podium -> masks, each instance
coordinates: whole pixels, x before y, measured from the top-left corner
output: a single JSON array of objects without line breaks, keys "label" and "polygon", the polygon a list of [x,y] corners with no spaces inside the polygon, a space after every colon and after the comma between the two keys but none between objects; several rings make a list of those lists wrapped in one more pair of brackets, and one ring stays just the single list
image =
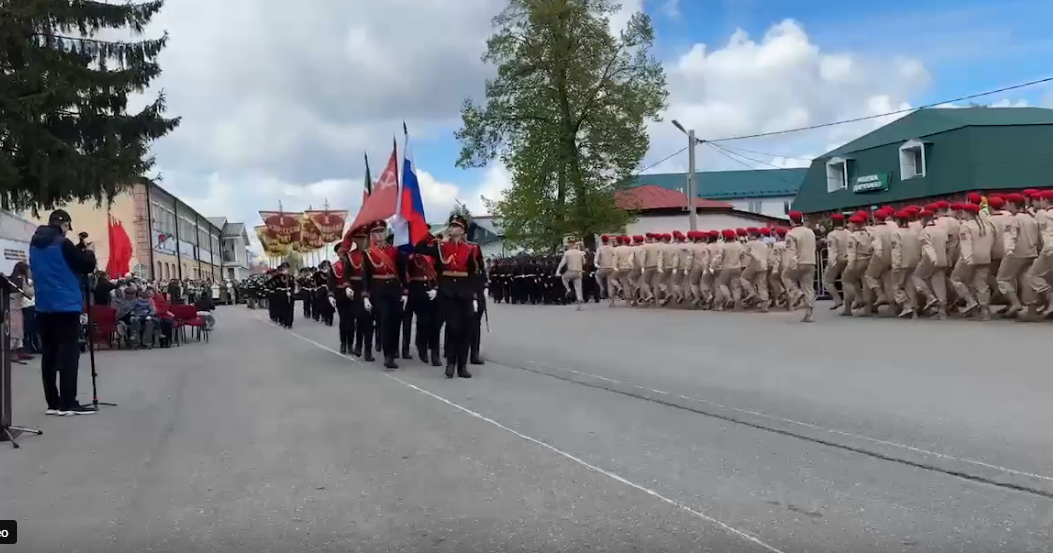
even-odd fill
[{"label": "podium", "polygon": [[0,442],[10,441],[14,449],[19,448],[18,437],[24,434],[42,435],[40,430],[14,426],[12,410],[12,362],[10,321],[11,309],[11,303],[10,298],[12,293],[22,293],[22,290],[13,285],[4,274],[0,274],[0,314],[2,314],[2,325],[0,325],[0,339],[2,343],[0,350]]}]

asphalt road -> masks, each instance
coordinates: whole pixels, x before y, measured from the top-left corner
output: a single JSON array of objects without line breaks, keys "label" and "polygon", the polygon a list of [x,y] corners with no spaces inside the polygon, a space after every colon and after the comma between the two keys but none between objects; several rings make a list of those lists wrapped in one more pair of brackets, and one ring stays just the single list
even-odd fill
[{"label": "asphalt road", "polygon": [[[291,334],[259,319],[265,313],[224,307],[212,342],[159,351],[100,353],[100,398],[120,404],[89,417],[45,418],[35,365],[14,367],[16,424],[43,427],[45,435],[23,437],[19,451],[0,445],[0,517],[20,520],[20,542],[12,551],[412,551],[575,551],[853,552],[1050,552],[1053,541],[1053,409],[1048,406],[1053,380],[1039,353],[1050,327],[1038,325],[847,320],[824,316],[812,325],[796,324],[793,314],[745,315],[589,307],[581,313],[565,307],[491,306],[491,333],[485,337],[488,362],[471,380],[444,380],[439,369],[409,361],[391,373],[341,357],[333,351],[336,330],[300,320]],[[86,369],[81,390],[91,391]]]}]

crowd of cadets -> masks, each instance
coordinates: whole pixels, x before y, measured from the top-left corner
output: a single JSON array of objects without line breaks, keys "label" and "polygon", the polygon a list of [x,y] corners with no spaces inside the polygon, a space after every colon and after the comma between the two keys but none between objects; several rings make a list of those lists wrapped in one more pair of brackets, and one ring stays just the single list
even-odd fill
[{"label": "crowd of cadets", "polygon": [[451,216],[447,233],[423,240],[408,254],[392,246],[387,226],[382,220],[348,231],[343,241],[335,247],[337,261],[304,270],[296,277],[290,274],[288,264],[284,264],[248,288],[251,308],[257,299],[266,301],[273,322],[287,328],[292,328],[296,298],[303,300],[303,316],[337,328],[341,353],[353,355],[369,362],[374,361],[374,351],[381,353],[384,368],[398,369],[396,358],[412,359],[411,343],[419,360],[437,367],[445,365],[446,377],[472,378],[467,365],[483,365],[480,353],[483,320],[486,315],[486,270],[478,246],[466,240],[467,220],[457,215]]},{"label": "crowd of cadets", "polygon": [[[988,320],[995,314],[994,306],[1005,306],[997,315],[1029,322],[1053,316],[1053,191],[1026,191],[986,197],[978,192],[968,193],[964,202],[937,201],[924,206],[910,205],[895,209],[890,206],[830,216],[830,229],[818,238],[799,212],[790,212],[791,228],[754,228],[648,234],[644,236],[603,236],[595,254],[587,253],[583,267],[577,267],[577,244],[573,243],[558,264],[554,258],[521,258],[495,261],[491,274],[494,297],[515,303],[553,303],[602,297],[631,306],[678,306],[718,310],[805,309],[804,322],[811,322],[816,289],[825,289],[842,316],[869,317],[884,312],[904,318],[928,317],[944,319],[951,315]],[[580,278],[584,294],[571,290]],[[821,259],[822,275],[815,273]]]}]

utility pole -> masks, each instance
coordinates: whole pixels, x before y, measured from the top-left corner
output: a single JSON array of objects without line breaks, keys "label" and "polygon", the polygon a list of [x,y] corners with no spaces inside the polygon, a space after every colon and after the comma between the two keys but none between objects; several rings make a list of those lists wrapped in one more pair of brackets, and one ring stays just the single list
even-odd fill
[{"label": "utility pole", "polygon": [[688,156],[687,195],[687,208],[689,216],[689,230],[694,231],[698,230],[697,209],[698,188],[696,168],[696,145],[704,141],[696,139],[695,130],[686,130],[677,120],[672,120],[673,125],[687,136],[688,140]]}]

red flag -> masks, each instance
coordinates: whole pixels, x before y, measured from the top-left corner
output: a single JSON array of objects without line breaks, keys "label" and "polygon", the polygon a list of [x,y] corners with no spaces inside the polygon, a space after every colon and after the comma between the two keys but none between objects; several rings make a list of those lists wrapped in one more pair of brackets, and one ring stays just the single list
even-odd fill
[{"label": "red flag", "polygon": [[109,255],[106,270],[111,278],[119,278],[130,272],[130,263],[133,251],[132,243],[121,221],[112,215],[109,215],[108,233]]},{"label": "red flag", "polygon": [[398,165],[397,148],[394,147],[386,167],[370,193],[364,200],[359,212],[349,230],[380,220],[385,220],[395,215],[397,206],[399,189],[398,182]]}]

